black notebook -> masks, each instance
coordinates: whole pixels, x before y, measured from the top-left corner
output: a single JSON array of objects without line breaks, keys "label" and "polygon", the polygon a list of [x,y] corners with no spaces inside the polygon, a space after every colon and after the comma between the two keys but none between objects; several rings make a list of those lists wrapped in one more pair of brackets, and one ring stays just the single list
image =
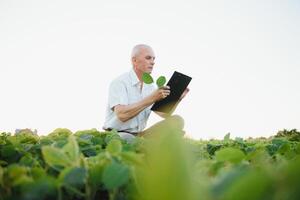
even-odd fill
[{"label": "black notebook", "polygon": [[179,72],[175,71],[170,79],[167,84],[170,88],[170,95],[163,99],[154,103],[154,104],[151,108],[152,111],[157,111],[165,113],[170,113],[173,108],[178,101],[182,94],[189,84],[192,79],[192,78],[186,75]]}]

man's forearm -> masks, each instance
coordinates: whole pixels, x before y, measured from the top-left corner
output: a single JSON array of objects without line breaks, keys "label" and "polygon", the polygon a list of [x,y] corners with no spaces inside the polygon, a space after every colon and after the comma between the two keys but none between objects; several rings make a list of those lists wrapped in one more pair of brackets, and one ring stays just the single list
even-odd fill
[{"label": "man's forearm", "polygon": [[117,110],[116,111],[118,118],[123,122],[125,122],[139,114],[144,109],[154,103],[151,97],[149,96],[140,101],[139,102],[127,105],[123,105]]}]

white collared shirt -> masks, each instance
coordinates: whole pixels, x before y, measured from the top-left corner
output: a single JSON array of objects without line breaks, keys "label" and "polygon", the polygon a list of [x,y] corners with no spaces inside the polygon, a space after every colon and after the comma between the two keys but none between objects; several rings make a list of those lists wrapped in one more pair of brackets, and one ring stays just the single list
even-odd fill
[{"label": "white collared shirt", "polygon": [[153,84],[143,84],[142,92],[140,89],[141,84],[133,68],[128,72],[123,74],[111,82],[109,89],[108,102],[106,110],[106,117],[105,122],[103,128],[105,129],[109,128],[113,128],[119,131],[124,130],[132,132],[138,132],[142,131],[145,127],[151,111],[150,109],[152,105],[149,106],[142,111],[137,115],[131,119],[125,122],[120,121],[117,117],[115,112],[111,109],[118,104],[123,105],[127,105],[135,103],[140,101],[151,94],[157,87]]}]

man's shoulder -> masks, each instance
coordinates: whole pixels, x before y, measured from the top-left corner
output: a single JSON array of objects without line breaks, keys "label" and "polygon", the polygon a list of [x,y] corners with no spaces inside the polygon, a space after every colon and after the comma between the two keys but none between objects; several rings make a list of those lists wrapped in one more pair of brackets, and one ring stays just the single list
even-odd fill
[{"label": "man's shoulder", "polygon": [[120,84],[126,84],[130,81],[129,72],[124,72],[126,73],[121,74],[114,79],[112,80],[111,85]]}]

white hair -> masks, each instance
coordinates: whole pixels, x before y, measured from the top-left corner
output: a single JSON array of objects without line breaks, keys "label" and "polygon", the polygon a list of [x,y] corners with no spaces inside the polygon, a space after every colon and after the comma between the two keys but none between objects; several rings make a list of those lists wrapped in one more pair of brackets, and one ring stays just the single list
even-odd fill
[{"label": "white hair", "polygon": [[142,49],[152,49],[149,45],[143,44],[139,44],[135,46],[134,46],[131,53],[131,58],[135,57],[139,54]]}]

